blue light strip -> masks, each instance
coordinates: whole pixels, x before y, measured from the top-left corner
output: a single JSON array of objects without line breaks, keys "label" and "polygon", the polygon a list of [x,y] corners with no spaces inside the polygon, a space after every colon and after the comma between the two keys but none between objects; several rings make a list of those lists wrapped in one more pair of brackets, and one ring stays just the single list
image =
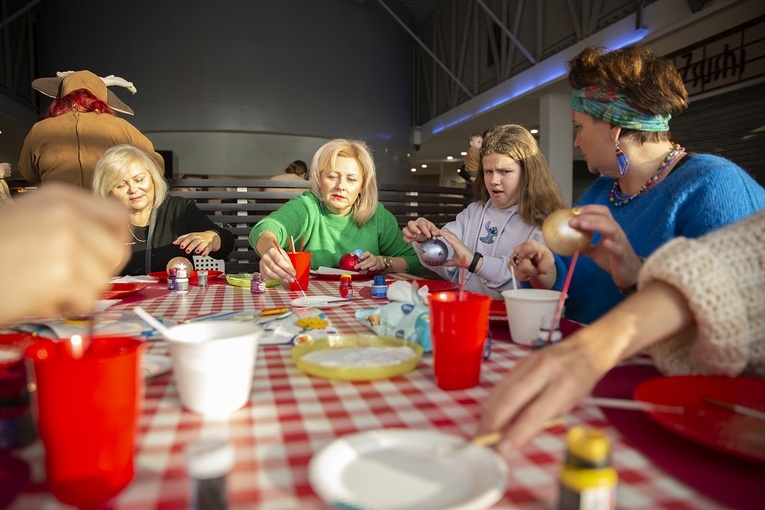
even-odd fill
[{"label": "blue light strip", "polygon": [[[538,69],[544,68],[544,60],[541,63],[524,72],[512,78],[516,83],[512,84],[512,89],[509,93],[498,98],[494,97],[486,98],[489,102],[476,108],[474,112],[463,115],[435,127],[432,131],[434,135],[449,128],[453,127],[471,118],[498,107],[554,81],[568,73],[565,64],[546,71]],[[644,39],[651,32],[642,28],[624,33],[620,33],[593,44],[598,44],[613,50],[628,46]],[[546,75],[539,76],[539,72],[546,72]],[[480,99],[479,95],[471,101]]]}]

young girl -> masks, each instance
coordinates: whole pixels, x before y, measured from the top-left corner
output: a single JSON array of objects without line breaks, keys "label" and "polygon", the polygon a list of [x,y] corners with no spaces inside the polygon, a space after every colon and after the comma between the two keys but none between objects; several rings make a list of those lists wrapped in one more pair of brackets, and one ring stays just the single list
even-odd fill
[{"label": "young girl", "polygon": [[[567,206],[535,139],[524,127],[517,125],[501,125],[486,131],[481,152],[481,158],[483,179],[478,178],[474,188],[477,200],[456,216],[456,220],[448,223],[440,229],[424,217],[410,222],[403,230],[405,242],[411,242],[419,257],[422,243],[429,238],[439,236],[449,245],[448,259],[442,266],[426,266],[449,281],[460,281],[460,268],[467,269],[465,289],[472,292],[487,294],[496,299],[502,298],[500,292],[512,287],[512,276],[508,264],[516,246],[530,239],[543,243],[541,227],[546,216],[556,210]],[[535,286],[555,287],[559,282],[544,280],[545,275],[540,275],[540,282],[531,282]]]}]

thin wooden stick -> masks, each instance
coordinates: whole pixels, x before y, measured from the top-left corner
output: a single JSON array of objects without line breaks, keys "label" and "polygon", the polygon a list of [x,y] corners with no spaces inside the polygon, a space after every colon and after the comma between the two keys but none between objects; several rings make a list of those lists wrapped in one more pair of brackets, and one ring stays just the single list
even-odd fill
[{"label": "thin wooden stick", "polygon": [[[281,249],[277,242],[274,239],[273,243],[276,248],[283,257],[287,259],[287,261],[291,264],[292,264],[287,255]],[[300,284],[298,279],[295,275],[294,280],[303,296],[306,300],[307,302],[307,296],[305,292]],[[294,252],[294,247],[293,249],[293,254]]]},{"label": "thin wooden stick", "polygon": [[[492,446],[500,442],[504,435],[504,431],[496,431],[484,434],[475,437],[471,440],[445,447],[441,453],[444,454],[449,454],[462,449],[472,446],[476,446],[485,447]],[[566,424],[566,417],[561,417],[549,420],[545,423],[544,428],[547,429]]]},{"label": "thin wooden stick", "polygon": [[302,236],[301,241],[300,252],[303,252],[304,250],[305,240],[305,236]]}]

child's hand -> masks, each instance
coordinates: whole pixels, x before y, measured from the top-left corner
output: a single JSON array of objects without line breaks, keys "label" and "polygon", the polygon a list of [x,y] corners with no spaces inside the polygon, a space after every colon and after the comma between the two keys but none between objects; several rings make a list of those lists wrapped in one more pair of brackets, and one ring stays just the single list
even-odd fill
[{"label": "child's hand", "polygon": [[442,264],[443,266],[454,267],[468,268],[473,260],[474,254],[455,234],[448,230],[440,230],[440,234],[445,242],[449,244],[454,252],[454,256]]},{"label": "child's hand", "polygon": [[423,242],[429,238],[441,235],[441,231],[431,222],[425,218],[421,217],[416,220],[409,221],[402,231],[404,235],[404,241],[408,243],[415,242]]}]

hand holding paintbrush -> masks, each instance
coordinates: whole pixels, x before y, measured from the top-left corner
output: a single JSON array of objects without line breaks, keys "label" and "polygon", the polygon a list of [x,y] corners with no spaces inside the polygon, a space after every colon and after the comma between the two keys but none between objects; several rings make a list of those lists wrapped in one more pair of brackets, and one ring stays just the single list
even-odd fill
[{"label": "hand holding paintbrush", "polygon": [[[293,279],[290,285],[292,287],[293,283],[298,290],[302,293],[303,297],[307,299],[307,296],[302,286],[299,281],[297,274],[293,278]],[[292,262],[288,256],[281,248],[276,241],[273,241],[273,245],[282,256],[293,266]],[[294,242],[290,236],[290,244],[292,248],[292,253],[295,253],[294,248]]]}]

